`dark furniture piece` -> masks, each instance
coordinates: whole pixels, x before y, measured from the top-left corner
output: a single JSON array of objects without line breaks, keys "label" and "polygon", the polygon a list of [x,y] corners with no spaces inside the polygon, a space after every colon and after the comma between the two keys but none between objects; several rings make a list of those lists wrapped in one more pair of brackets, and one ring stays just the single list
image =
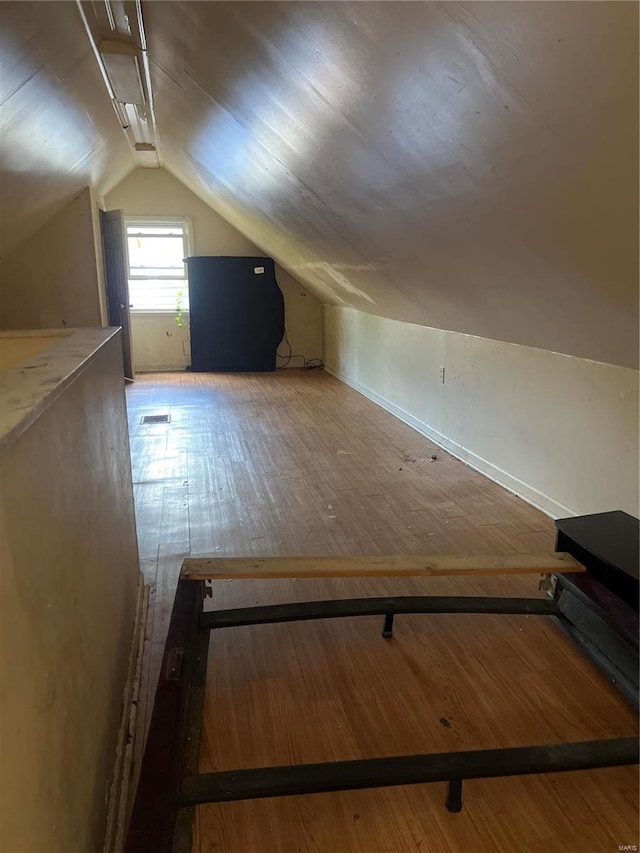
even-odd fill
[{"label": "dark furniture piece", "polygon": [[274,260],[263,257],[228,257],[199,256],[187,258],[189,294],[191,369],[197,372],[262,372],[276,370],[276,350],[284,335],[284,298],[276,281]]},{"label": "dark furniture piece", "polygon": [[634,707],[639,708],[639,620],[638,613],[640,521],[622,510],[557,520],[556,550],[569,553],[585,566],[588,572],[556,575],[555,598],[562,617],[557,622]]}]

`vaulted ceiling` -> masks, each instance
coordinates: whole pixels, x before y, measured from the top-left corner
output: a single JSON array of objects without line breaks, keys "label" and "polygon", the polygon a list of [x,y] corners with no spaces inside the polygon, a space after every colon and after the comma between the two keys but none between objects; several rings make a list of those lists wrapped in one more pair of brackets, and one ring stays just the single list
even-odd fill
[{"label": "vaulted ceiling", "polygon": [[[638,229],[638,5],[624,2],[376,2],[354,3],[143,2],[161,158],[164,166],[323,299],[389,317],[626,365],[637,362]],[[66,195],[88,182],[104,193],[133,166],[134,160],[108,99],[74,3],[4,3],[2,98],[6,112],[3,137],[2,203],[6,241],[13,246]]]},{"label": "vaulted ceiling", "polygon": [[31,234],[85,186],[91,185],[103,191],[117,184],[135,165],[133,155],[114,114],[75,3],[41,2],[0,2],[0,250],[3,257]]}]

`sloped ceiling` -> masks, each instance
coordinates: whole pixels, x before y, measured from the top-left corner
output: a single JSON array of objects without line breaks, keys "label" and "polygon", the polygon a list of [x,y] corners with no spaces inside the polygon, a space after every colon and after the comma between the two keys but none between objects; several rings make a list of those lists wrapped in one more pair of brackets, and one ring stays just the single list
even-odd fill
[{"label": "sloped ceiling", "polygon": [[145,3],[144,8],[163,158],[170,170],[326,300],[394,318],[624,364],[637,361],[637,220],[638,5],[612,2],[331,3],[162,3]]},{"label": "sloped ceiling", "polygon": [[[626,365],[637,363],[638,239],[638,5],[624,2],[535,2],[208,3],[143,2],[162,161],[177,177],[324,300],[389,317]],[[5,105],[2,188],[5,235],[12,244],[65,193],[77,190],[79,180],[107,191],[134,165],[81,28],[75,3],[2,3]]]},{"label": "sloped ceiling", "polygon": [[135,165],[133,154],[117,121],[75,4],[70,2],[0,2],[0,255],[4,257],[49,219],[82,188],[91,185],[101,194],[120,181]]}]

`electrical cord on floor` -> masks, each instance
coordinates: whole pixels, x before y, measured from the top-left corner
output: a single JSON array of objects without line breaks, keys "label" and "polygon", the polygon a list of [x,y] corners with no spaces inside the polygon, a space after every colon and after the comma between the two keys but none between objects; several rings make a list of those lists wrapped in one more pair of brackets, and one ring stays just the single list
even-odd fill
[{"label": "electrical cord on floor", "polygon": [[316,358],[307,360],[305,356],[296,354],[293,354],[286,327],[283,340],[288,348],[288,355],[282,355],[276,351],[276,358],[284,360],[284,364],[278,365],[278,369],[283,369],[288,367],[292,360],[297,359],[302,359],[302,364],[299,370],[306,370],[321,369],[325,366],[321,358]]}]

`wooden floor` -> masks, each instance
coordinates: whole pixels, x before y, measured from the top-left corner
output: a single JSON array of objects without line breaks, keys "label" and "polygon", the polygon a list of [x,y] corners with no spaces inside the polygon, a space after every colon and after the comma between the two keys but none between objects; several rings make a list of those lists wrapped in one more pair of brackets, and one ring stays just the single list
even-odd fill
[{"label": "wooden floor", "polygon": [[[184,556],[412,554],[480,553],[510,554],[553,549],[553,525],[545,516],[453,458],[367,400],[323,373],[282,372],[264,376],[154,375],[139,378],[128,392],[139,539],[146,581],[153,586],[146,673],[146,696],[152,697],[180,563]],[[548,620],[538,617],[460,616],[398,616],[394,640],[382,640],[380,619],[368,618],[214,631],[211,649],[200,770],[576,740],[634,734],[635,714]],[[196,850],[262,853],[365,851],[607,851],[638,842],[636,767],[540,777],[470,782],[465,787],[465,809],[455,816],[444,810],[444,785],[429,785],[206,806],[198,808]],[[415,579],[245,580],[215,582],[215,605],[225,607],[320,598],[392,594],[462,594],[535,595],[536,578],[524,576]],[[143,414],[171,414],[169,425],[141,426]]]}]

